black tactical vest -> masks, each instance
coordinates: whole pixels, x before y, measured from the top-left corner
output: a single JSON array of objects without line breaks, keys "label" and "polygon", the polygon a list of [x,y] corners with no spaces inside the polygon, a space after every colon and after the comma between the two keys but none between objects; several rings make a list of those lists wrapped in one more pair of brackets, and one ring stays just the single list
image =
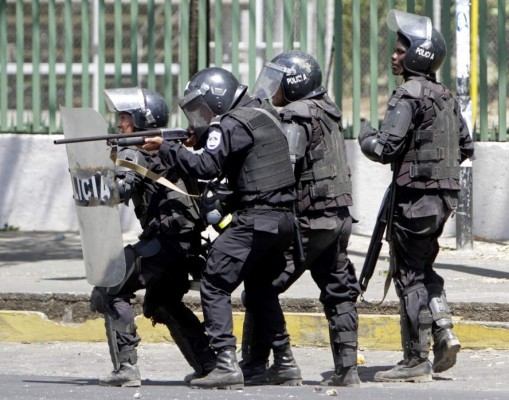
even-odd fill
[{"label": "black tactical vest", "polygon": [[[298,197],[299,197],[299,210],[316,210],[348,205],[352,205],[351,198],[352,186],[347,158],[345,141],[342,127],[341,112],[338,107],[326,95],[321,99],[315,99],[301,100],[288,104],[281,113],[283,122],[296,118],[301,119],[307,127],[311,126],[310,139],[310,145],[306,152],[305,160],[299,183]],[[339,198],[344,195],[344,199]]]},{"label": "black tactical vest", "polygon": [[[416,125],[413,131],[408,151],[403,158],[402,171],[408,171],[405,175],[410,182],[423,182],[428,187],[451,189],[450,180],[459,181],[460,167],[461,158],[459,144],[458,106],[449,90],[442,85],[425,80],[411,80],[401,85],[412,95],[417,95],[418,103],[418,113],[413,120]],[[406,183],[398,181],[400,185]]]},{"label": "black tactical vest", "polygon": [[240,107],[226,114],[241,123],[253,138],[255,144],[249,150],[242,165],[241,169],[238,173],[235,184],[236,189],[241,193],[262,193],[294,186],[295,181],[289,154],[288,144],[276,118],[259,109],[247,107]]},{"label": "black tactical vest", "polygon": [[[137,218],[140,222],[145,238],[154,234],[164,234],[169,235],[186,233],[201,228],[202,223],[197,204],[192,198],[153,181],[145,177],[137,186],[131,198]],[[150,169],[150,164],[163,162],[158,158],[155,160],[154,156],[137,149],[130,149],[130,151],[120,151],[118,156]],[[176,170],[166,171],[165,177],[183,191],[190,194],[199,194],[196,181],[191,178],[182,178],[178,176]],[[127,173],[134,173],[132,170]]]}]

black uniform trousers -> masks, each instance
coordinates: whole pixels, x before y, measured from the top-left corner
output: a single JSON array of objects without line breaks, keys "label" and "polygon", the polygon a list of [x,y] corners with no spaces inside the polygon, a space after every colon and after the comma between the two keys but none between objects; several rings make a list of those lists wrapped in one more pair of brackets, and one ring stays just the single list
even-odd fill
[{"label": "black uniform trousers", "polygon": [[280,305],[277,292],[272,285],[272,281],[284,270],[286,264],[284,252],[290,247],[293,236],[293,213],[285,210],[251,208],[234,212],[232,221],[226,230],[220,234],[214,242],[208,257],[201,285],[201,299],[206,328],[212,349],[218,351],[223,348],[236,346],[236,339],[233,333],[233,322],[231,300],[231,293],[244,281],[246,296],[251,300],[252,310],[256,323],[260,323],[260,339],[274,346],[279,346],[289,343],[284,316]]},{"label": "black uniform trousers", "polygon": [[[444,199],[448,196],[457,197],[457,192],[434,190],[423,190],[398,187],[396,193],[396,200],[393,225],[392,247],[394,260],[392,260],[395,268],[393,275],[396,289],[399,296],[403,298],[409,322],[410,334],[413,338],[418,338],[419,312],[428,308],[430,296],[439,296],[444,289],[444,279],[432,268],[439,251],[438,239],[441,235],[445,224],[452,212]],[[407,290],[418,284],[422,285],[416,290]]]},{"label": "black uniform trousers", "polygon": [[[310,271],[312,278],[320,289],[320,301],[324,306],[326,313],[330,317],[336,313],[336,306],[344,302],[356,303],[361,290],[356,276],[356,272],[353,263],[349,260],[347,251],[352,229],[352,218],[347,207],[342,207],[332,210],[303,213],[299,218],[299,222],[305,254],[305,262],[301,266],[296,266],[294,258],[293,247],[286,253],[287,265],[285,272],[278,277],[273,283],[279,292],[284,292],[299,278],[306,269]],[[334,330],[340,332],[353,332],[358,330],[358,315],[356,309],[352,309],[338,317],[329,318]]]},{"label": "black uniform trousers", "polygon": [[[148,257],[142,257],[139,270],[135,270],[118,293],[109,297],[109,314],[122,325],[135,327],[134,320],[134,310],[130,300],[135,298],[135,292],[142,289],[146,289],[143,307],[144,315],[148,318],[152,318],[154,322],[160,322],[157,314],[163,310],[171,316],[181,328],[181,334],[185,336],[196,354],[200,354],[207,349],[209,344],[203,325],[195,315],[182,301],[184,294],[188,292],[189,286],[188,268],[187,263],[191,262],[188,256],[189,242],[179,242],[177,237],[163,235],[156,236],[161,244],[161,250],[155,255]],[[128,348],[135,348],[141,339],[135,329],[130,332],[116,332],[117,342],[119,349]]]},{"label": "black uniform trousers", "polygon": [[[356,302],[361,290],[357,280],[354,267],[348,258],[347,249],[351,234],[352,226],[352,218],[347,207],[343,207],[329,212],[328,216],[322,211],[315,213],[307,213],[299,217],[299,223],[306,257],[302,268],[310,270],[313,279],[321,291],[320,300],[324,305],[334,305],[347,301]],[[289,278],[286,282],[283,274],[280,281],[274,283],[284,291],[301,275],[295,265],[293,246],[286,256],[288,265],[285,271],[297,270],[295,275],[290,274]]]}]

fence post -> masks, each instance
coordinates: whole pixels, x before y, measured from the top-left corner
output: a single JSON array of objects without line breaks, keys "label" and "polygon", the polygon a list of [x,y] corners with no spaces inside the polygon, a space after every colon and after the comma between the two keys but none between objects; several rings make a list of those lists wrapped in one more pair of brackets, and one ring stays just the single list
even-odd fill
[{"label": "fence post", "polygon": [[[470,79],[470,11],[469,0],[456,0],[456,47],[457,69],[457,96],[461,107],[461,111],[470,132],[472,135],[472,108],[469,83]],[[460,167],[460,190],[456,222],[456,245],[457,249],[472,249],[473,245],[472,226],[472,164],[470,160],[466,160]]]}]

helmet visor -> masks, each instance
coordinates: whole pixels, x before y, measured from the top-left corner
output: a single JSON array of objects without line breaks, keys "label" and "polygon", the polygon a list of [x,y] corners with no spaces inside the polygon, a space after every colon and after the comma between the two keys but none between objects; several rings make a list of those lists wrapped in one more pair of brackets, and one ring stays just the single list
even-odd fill
[{"label": "helmet visor", "polygon": [[105,99],[109,109],[112,112],[119,112],[137,110],[145,108],[145,99],[141,88],[134,88],[124,88],[110,89],[104,90],[105,95]]},{"label": "helmet visor", "polygon": [[431,42],[432,28],[432,24],[430,18],[426,16],[420,16],[392,9],[387,12],[387,25],[389,29],[395,32],[401,31],[403,34],[425,40],[427,42]]},{"label": "helmet visor", "polygon": [[202,92],[198,89],[194,89],[185,94],[183,98],[179,101],[179,106],[187,117],[190,127],[195,128],[202,128],[208,126],[211,120],[215,115],[203,98]]},{"label": "helmet visor", "polygon": [[271,99],[278,89],[281,82],[285,73],[287,72],[287,68],[278,65],[270,62],[266,62],[255,84],[252,95],[255,97],[262,99]]}]

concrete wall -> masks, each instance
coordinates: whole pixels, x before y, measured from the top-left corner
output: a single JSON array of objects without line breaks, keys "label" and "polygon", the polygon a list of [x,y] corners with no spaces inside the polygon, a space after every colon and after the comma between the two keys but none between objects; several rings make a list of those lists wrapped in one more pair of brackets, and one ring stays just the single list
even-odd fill
[{"label": "concrete wall", "polygon": [[[78,226],[74,208],[65,145],[53,145],[53,140],[63,136],[0,134],[0,230],[5,224],[16,227],[23,231],[78,231]],[[473,163],[473,231],[476,238],[495,240],[509,240],[509,172],[509,143],[476,143],[476,159]],[[363,156],[356,141],[351,139],[347,143],[349,154],[349,161],[353,177],[354,200],[355,204],[351,211],[354,217],[360,221],[354,225],[354,233],[370,235],[383,194],[391,178],[390,168],[370,161]],[[121,220],[124,231],[136,231],[140,229],[131,209],[120,205]],[[455,219],[449,219],[444,236],[455,236]]]}]

